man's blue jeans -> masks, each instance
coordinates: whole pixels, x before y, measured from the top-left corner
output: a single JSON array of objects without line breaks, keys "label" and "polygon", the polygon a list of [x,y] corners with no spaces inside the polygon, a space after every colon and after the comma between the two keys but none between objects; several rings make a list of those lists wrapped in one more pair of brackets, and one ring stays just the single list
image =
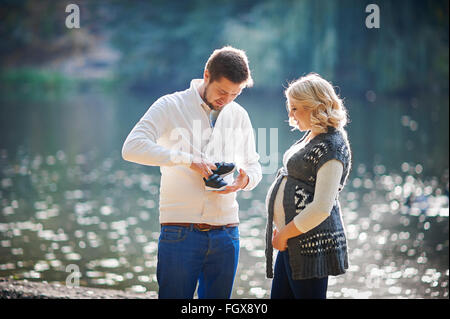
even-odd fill
[{"label": "man's blue jeans", "polygon": [[220,229],[205,231],[198,230],[192,226],[188,227],[169,225],[171,226],[162,226],[159,240],[158,251],[157,276],[159,287],[159,298],[186,299],[192,299],[198,282],[198,298],[218,298],[225,299],[230,298],[239,257],[239,234],[238,227],[224,227]]}]

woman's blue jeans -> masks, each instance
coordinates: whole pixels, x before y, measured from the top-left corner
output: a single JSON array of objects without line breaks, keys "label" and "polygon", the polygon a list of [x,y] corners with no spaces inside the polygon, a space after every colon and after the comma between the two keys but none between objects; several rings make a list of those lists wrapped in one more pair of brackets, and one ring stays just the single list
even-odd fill
[{"label": "woman's blue jeans", "polygon": [[239,257],[239,232],[238,227],[224,227],[220,229],[205,231],[198,230],[192,226],[188,227],[168,225],[170,226],[162,226],[159,241],[158,249],[157,278],[159,286],[159,298],[164,299],[168,298],[175,299],[192,299],[198,282],[198,297],[211,299],[216,298],[226,299],[230,298]]},{"label": "woman's blue jeans", "polygon": [[274,276],[272,284],[271,297],[273,299],[326,299],[326,295],[328,283],[328,277],[299,280],[292,280],[292,274],[289,262],[289,255],[287,250],[284,251],[279,251],[277,257],[274,269]]}]

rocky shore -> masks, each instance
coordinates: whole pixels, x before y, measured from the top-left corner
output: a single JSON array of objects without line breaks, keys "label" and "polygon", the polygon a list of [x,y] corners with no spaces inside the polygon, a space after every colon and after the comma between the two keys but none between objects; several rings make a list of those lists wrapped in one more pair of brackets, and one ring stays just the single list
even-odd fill
[{"label": "rocky shore", "polygon": [[4,278],[0,278],[0,299],[151,299],[157,298],[156,297],[155,293],[148,292],[146,293],[135,293],[119,290],[82,287],[75,287],[71,288],[61,284],[52,284],[40,282],[33,282],[25,280],[20,281]]}]

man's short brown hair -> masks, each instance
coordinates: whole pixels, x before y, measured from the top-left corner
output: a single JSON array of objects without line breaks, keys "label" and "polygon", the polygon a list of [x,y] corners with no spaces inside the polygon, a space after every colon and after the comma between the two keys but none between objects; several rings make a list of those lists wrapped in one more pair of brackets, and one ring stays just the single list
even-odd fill
[{"label": "man's short brown hair", "polygon": [[209,73],[211,82],[218,80],[222,77],[224,77],[234,83],[240,84],[245,82],[247,88],[253,86],[253,81],[248,63],[248,58],[243,50],[236,49],[230,46],[226,46],[220,49],[217,49],[212,53],[207,62],[205,67]]}]

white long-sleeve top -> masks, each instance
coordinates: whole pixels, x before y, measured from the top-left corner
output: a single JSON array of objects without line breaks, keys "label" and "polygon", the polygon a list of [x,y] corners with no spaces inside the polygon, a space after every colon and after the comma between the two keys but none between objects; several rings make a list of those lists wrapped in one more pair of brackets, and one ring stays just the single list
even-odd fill
[{"label": "white long-sleeve top", "polygon": [[[261,180],[262,174],[256,149],[252,125],[246,110],[234,101],[223,107],[213,128],[198,91],[203,80],[192,80],[189,89],[161,97],[151,106],[132,130],[126,139],[122,149],[122,155],[125,160],[144,165],[160,166],[161,176],[159,212],[160,223],[174,222],[193,223],[205,223],[213,225],[223,225],[239,222],[238,212],[239,208],[236,198],[236,193],[220,194],[205,190],[205,185],[201,175],[189,168],[194,158],[202,158],[214,163],[220,161],[233,162],[248,174],[249,181],[244,191],[252,190]],[[230,174],[223,179],[230,185],[233,181],[234,176]]]}]

